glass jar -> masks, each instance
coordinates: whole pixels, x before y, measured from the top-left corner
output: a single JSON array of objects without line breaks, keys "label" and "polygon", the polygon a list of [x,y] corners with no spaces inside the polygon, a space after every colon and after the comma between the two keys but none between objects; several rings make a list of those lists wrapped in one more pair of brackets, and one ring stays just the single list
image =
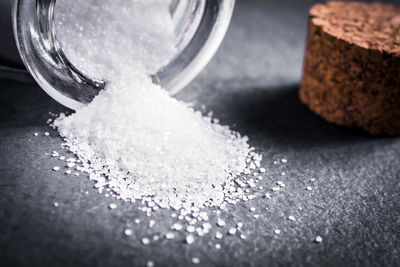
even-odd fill
[{"label": "glass jar", "polygon": [[[73,65],[64,54],[57,40],[54,19],[54,10],[57,0],[14,0],[12,10],[13,28],[17,46],[24,65],[36,81],[49,95],[62,104],[72,109],[76,109],[90,102],[104,86],[104,82],[86,76]],[[234,0],[171,0],[169,11],[175,25],[176,45],[178,53],[167,66],[165,66],[152,76],[153,81],[168,90],[171,94],[175,94],[192,81],[211,59],[222,41],[229,26],[234,6]]]}]

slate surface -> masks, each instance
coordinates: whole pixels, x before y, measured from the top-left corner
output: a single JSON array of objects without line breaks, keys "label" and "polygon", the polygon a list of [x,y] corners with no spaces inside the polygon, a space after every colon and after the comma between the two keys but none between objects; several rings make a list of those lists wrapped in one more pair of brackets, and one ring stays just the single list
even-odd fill
[{"label": "slate surface", "polygon": [[[400,266],[400,138],[370,137],[362,131],[343,128],[328,124],[310,112],[298,101],[297,92],[300,77],[308,9],[312,1],[243,1],[239,0],[227,38],[216,56],[202,74],[177,97],[199,106],[204,104],[225,124],[233,125],[236,130],[249,136],[252,144],[264,155],[264,165],[268,170],[261,184],[268,190],[278,180],[284,181],[287,188],[268,200],[261,198],[229,208],[221,213],[230,227],[240,220],[244,222],[243,230],[249,238],[227,237],[220,241],[222,249],[218,251],[214,247],[216,241],[212,234],[198,239],[190,246],[183,244],[184,235],[180,233],[174,241],[159,240],[146,247],[140,244],[141,237],[165,233],[173,221],[169,211],[162,211],[152,216],[157,225],[150,229],[147,225],[150,219],[138,210],[138,204],[128,204],[107,198],[97,192],[86,176],[69,176],[50,170],[61,161],[44,154],[55,150],[60,151],[61,138],[45,124],[49,111],[58,112],[66,109],[45,94],[38,86],[0,81],[0,266],[144,266],[148,260],[153,260],[157,266],[188,266],[193,256],[199,257],[203,266]],[[260,217],[257,221],[248,210],[250,206],[255,206]],[[130,226],[134,232],[131,237],[124,236],[123,231]],[[324,238],[320,245],[312,242],[317,234]],[[288,163],[272,164],[283,157],[288,158]],[[118,203],[118,209],[108,210],[109,203]],[[282,231],[281,236],[273,235],[274,228]],[[286,219],[288,215],[295,215],[294,223]],[[135,217],[143,220],[139,225],[133,222]],[[305,191],[306,185],[312,185],[313,191]],[[215,223],[215,214],[211,212],[211,222]],[[42,135],[46,131],[50,132],[49,138]],[[309,178],[317,179],[313,184]]]}]

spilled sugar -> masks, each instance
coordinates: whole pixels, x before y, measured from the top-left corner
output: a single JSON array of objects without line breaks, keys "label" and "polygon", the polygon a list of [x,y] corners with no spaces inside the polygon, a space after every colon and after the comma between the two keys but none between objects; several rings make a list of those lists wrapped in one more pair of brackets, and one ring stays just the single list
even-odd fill
[{"label": "spilled sugar", "polygon": [[170,0],[127,1],[123,0],[86,1],[82,2],[61,0],[56,5],[57,35],[66,55],[77,67],[87,74],[107,81],[107,86],[90,104],[78,110],[70,116],[60,115],[53,124],[65,139],[66,146],[83,162],[80,170],[90,173],[90,179],[96,181],[96,186],[101,191],[107,187],[113,196],[128,201],[142,200],[148,203],[150,207],[172,208],[177,209],[184,208],[190,210],[211,206],[219,206],[225,202],[234,203],[244,197],[244,192],[234,187],[242,173],[248,174],[260,164],[261,156],[253,152],[248,143],[248,139],[220,124],[209,116],[205,116],[188,105],[169,96],[165,90],[152,82],[150,75],[167,64],[177,53],[175,46],[174,25],[168,10]]}]

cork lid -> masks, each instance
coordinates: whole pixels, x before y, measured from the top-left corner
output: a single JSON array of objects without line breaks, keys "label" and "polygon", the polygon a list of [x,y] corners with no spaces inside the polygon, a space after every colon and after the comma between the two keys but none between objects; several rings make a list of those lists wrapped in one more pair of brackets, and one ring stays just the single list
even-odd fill
[{"label": "cork lid", "polygon": [[375,3],[350,2],[332,1],[325,4],[316,4],[310,11],[311,20],[314,24],[322,27],[328,33],[346,41],[367,49],[372,49],[400,55],[400,9],[392,5],[374,2]]}]

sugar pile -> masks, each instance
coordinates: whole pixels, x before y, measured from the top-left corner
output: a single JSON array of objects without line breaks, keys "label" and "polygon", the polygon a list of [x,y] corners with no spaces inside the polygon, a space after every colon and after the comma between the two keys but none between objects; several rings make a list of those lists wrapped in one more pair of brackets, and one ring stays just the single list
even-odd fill
[{"label": "sugar pile", "polygon": [[234,203],[240,199],[246,198],[243,191],[236,185],[241,182],[240,174],[249,174],[260,165],[261,158],[248,143],[248,139],[222,125],[210,116],[205,116],[188,105],[169,96],[165,90],[152,82],[150,75],[167,64],[177,53],[174,46],[174,27],[169,10],[170,1],[162,0],[128,1],[124,0],[82,1],[58,0],[56,8],[57,35],[67,57],[80,69],[87,74],[107,81],[107,86],[91,103],[69,116],[62,114],[54,122],[54,126],[64,138],[66,146],[77,156],[82,163],[80,170],[90,173],[90,179],[95,181],[100,191],[105,188],[109,189],[112,196],[128,201],[142,200],[148,204],[150,211],[152,207],[184,209],[200,208],[207,206],[220,206],[225,202]]}]

